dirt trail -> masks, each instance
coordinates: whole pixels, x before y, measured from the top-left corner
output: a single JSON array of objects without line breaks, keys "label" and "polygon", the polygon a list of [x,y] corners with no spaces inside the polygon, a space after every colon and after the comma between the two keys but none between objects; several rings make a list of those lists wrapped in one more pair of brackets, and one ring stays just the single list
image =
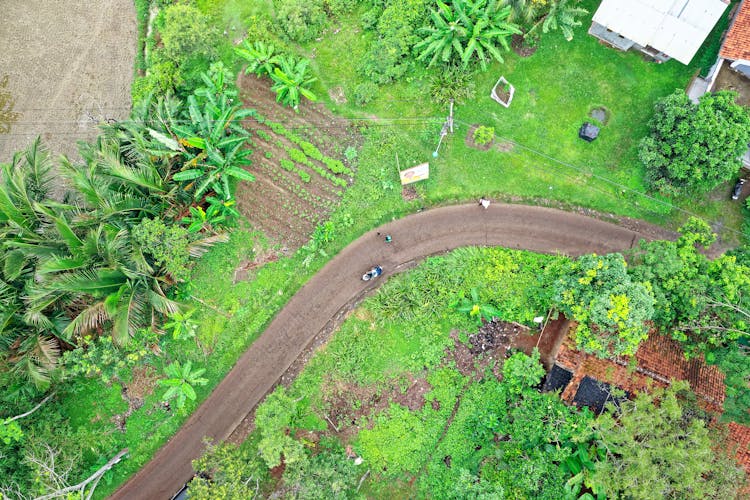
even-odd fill
[{"label": "dirt trail", "polygon": [[[394,274],[406,270],[424,257],[471,245],[496,246],[547,253],[559,253],[573,256],[591,252],[604,253],[631,248],[640,239],[651,239],[654,233],[645,234],[577,214],[546,208],[496,203],[484,210],[474,204],[444,207],[418,213],[387,224],[367,233],[344,249],[302,287],[276,316],[262,335],[252,344],[225,378],[168,443],[137,473],[111,497],[118,499],[168,499],[192,476],[191,460],[202,454],[204,435],[216,441],[226,439],[245,417],[272,388],[317,334],[343,319],[342,311],[349,310]],[[376,263],[384,266],[384,277],[364,284],[360,279],[361,273]],[[377,232],[393,235],[393,242],[386,245]],[[661,237],[674,236],[665,232]]]}]

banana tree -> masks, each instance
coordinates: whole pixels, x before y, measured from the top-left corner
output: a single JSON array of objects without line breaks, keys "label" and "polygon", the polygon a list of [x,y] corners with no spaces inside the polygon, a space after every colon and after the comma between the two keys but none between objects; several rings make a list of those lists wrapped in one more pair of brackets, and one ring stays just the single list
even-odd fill
[{"label": "banana tree", "polygon": [[181,365],[177,360],[165,368],[165,373],[169,378],[159,381],[159,384],[168,388],[163,397],[164,402],[176,398],[176,408],[183,408],[187,399],[196,400],[196,394],[194,386],[207,384],[208,380],[200,376],[207,370],[203,369],[192,370],[192,364],[189,360],[185,365]]},{"label": "banana tree", "polygon": [[275,67],[271,77],[274,83],[271,89],[277,93],[277,101],[298,111],[298,107],[302,97],[312,101],[316,101],[317,97],[310,89],[311,84],[318,79],[308,76],[308,67],[311,62],[307,59],[298,59],[292,56],[286,56],[279,59],[279,67]]},{"label": "banana tree", "polygon": [[470,298],[462,297],[455,305],[456,309],[460,312],[468,314],[468,316],[476,322],[478,326],[482,325],[483,320],[490,321],[493,317],[497,317],[501,314],[499,310],[491,304],[481,302],[477,288],[472,288],[470,292]]},{"label": "banana tree", "polygon": [[472,60],[478,60],[481,67],[486,71],[488,62],[494,60],[504,62],[499,48],[509,49],[508,36],[522,33],[517,25],[508,21],[512,7],[497,0],[454,0],[450,5],[437,1],[438,11],[432,11],[430,17],[431,25],[421,28],[420,33],[425,37],[413,47],[419,53],[418,60],[430,59],[428,67],[439,61],[447,63],[460,61],[465,69]]},{"label": "banana tree", "polygon": [[242,167],[250,164],[249,156],[253,152],[245,147],[250,133],[240,125],[242,120],[255,114],[253,110],[243,109],[240,103],[235,103],[236,93],[226,84],[232,80],[231,74],[222,65],[213,65],[210,72],[201,76],[206,85],[187,98],[187,105],[177,114],[165,114],[166,120],[163,125],[169,136],[153,129],[151,134],[168,147],[179,153],[182,161],[181,170],[173,175],[174,180],[185,183],[183,188],[193,193],[193,200],[199,200],[212,191],[225,200],[231,199],[231,181],[254,181],[255,177]]},{"label": "banana tree", "polygon": [[275,53],[275,49],[274,45],[265,43],[261,41],[257,41],[250,45],[249,40],[244,40],[242,46],[235,49],[235,53],[247,62],[247,66],[245,70],[246,74],[254,73],[259,77],[266,75],[271,75],[279,60],[279,56]]}]

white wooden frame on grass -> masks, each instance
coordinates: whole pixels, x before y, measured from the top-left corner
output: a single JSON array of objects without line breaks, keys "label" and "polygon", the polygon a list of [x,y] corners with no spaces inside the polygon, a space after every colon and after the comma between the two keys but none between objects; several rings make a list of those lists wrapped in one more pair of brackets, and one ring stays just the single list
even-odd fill
[{"label": "white wooden frame on grass", "polygon": [[[490,96],[491,98],[503,106],[507,108],[509,107],[512,101],[514,94],[515,89],[513,85],[508,82],[502,75],[496,83],[492,89]],[[506,104],[497,94],[496,89],[501,84],[506,84],[510,87],[509,93],[510,95]]]}]

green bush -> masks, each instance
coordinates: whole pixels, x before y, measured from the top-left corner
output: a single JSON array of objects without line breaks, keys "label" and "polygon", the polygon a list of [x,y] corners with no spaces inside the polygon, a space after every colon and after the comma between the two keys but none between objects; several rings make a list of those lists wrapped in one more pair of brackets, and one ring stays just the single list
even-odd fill
[{"label": "green bush", "polygon": [[474,142],[478,145],[487,145],[491,143],[494,139],[495,132],[494,127],[480,126],[476,128],[473,134],[473,138]]},{"label": "green bush", "polygon": [[725,91],[703,95],[697,104],[692,103],[684,91],[678,89],[675,93],[657,102],[654,116],[651,122],[651,135],[642,140],[639,150],[639,157],[646,167],[646,178],[652,188],[666,195],[706,193],[736,175],[742,164],[741,159],[750,141],[750,115],[747,109],[735,103],[736,93]]},{"label": "green bush", "polygon": [[430,95],[435,102],[442,105],[448,104],[453,99],[457,104],[473,100],[476,95],[476,87],[473,73],[463,69],[459,66],[448,66],[429,78],[429,91]]},{"label": "green bush", "polygon": [[[417,29],[425,23],[429,13],[428,5],[432,4],[432,0],[387,0],[386,5],[375,26],[377,37],[361,61],[358,71],[373,82],[381,84],[401,79],[412,66],[410,55],[412,48],[421,38],[417,33]],[[374,12],[368,16],[373,17]]]},{"label": "green bush", "polygon": [[366,82],[357,85],[354,89],[353,93],[355,103],[360,106],[365,106],[374,99],[377,95],[378,91],[378,86],[374,83],[370,82]]},{"label": "green bush", "polygon": [[326,11],[330,13],[332,16],[337,17],[351,12],[355,10],[364,0],[324,0],[324,4]]},{"label": "green bush", "polygon": [[188,230],[181,226],[173,224],[167,225],[160,219],[151,219],[145,218],[131,230],[134,243],[140,246],[143,253],[153,256],[156,266],[162,266],[168,274],[178,281],[183,281],[190,278],[190,252],[189,248],[190,242]]},{"label": "green bush", "polygon": [[279,25],[281,32],[290,39],[294,41],[303,43],[314,39],[318,37],[324,28],[327,21],[323,0],[274,0],[274,5],[276,13],[276,19]]}]

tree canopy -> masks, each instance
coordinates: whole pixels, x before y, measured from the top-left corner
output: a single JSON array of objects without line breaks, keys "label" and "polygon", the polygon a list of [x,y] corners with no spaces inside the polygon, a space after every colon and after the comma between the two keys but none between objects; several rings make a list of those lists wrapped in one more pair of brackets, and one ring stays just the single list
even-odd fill
[{"label": "tree canopy", "polygon": [[730,178],[741,168],[741,158],[750,143],[750,116],[747,109],[735,103],[735,92],[723,91],[702,96],[695,105],[681,89],[656,103],[649,136],[641,140],[639,156],[646,168],[646,177],[652,188],[666,195],[706,193]]},{"label": "tree canopy", "polygon": [[640,392],[634,400],[621,403],[619,412],[602,414],[593,424],[594,430],[598,433],[600,444],[606,451],[606,460],[597,462],[593,481],[602,486],[610,498],[671,499],[714,499],[735,498],[739,488],[744,482],[744,473],[717,442],[716,429],[709,429],[704,416],[685,399],[687,384],[683,382],[674,384],[666,390],[657,390],[652,393]]},{"label": "tree canopy", "polygon": [[632,280],[626,269],[627,265],[622,255],[616,253],[603,256],[585,255],[572,262],[568,270],[557,282],[555,286],[557,306],[569,317],[579,322],[575,333],[576,345],[584,351],[603,357],[634,354],[641,342],[647,338],[648,328],[645,322],[651,319],[653,312],[654,298],[649,289],[642,283]]}]

